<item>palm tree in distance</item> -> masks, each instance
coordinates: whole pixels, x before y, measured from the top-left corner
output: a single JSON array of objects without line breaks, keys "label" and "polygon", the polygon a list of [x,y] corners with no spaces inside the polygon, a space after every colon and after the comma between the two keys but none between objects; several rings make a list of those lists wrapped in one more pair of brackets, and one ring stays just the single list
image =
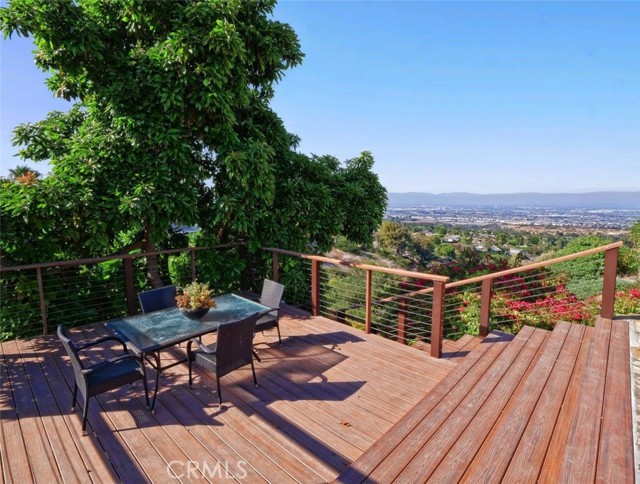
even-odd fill
[{"label": "palm tree in distance", "polygon": [[41,178],[41,173],[33,169],[26,165],[17,165],[15,168],[9,169],[9,178],[16,180],[21,177],[28,176],[35,178]]}]

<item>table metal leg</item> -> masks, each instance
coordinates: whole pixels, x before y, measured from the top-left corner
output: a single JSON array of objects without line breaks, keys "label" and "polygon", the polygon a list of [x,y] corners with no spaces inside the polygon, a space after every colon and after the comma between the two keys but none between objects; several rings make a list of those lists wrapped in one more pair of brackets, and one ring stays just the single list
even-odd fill
[{"label": "table metal leg", "polygon": [[161,366],[161,362],[159,352],[154,352],[156,353],[152,353],[156,363],[156,378],[154,392],[153,396],[149,410],[154,414],[155,408],[155,403],[156,403],[159,386],[159,382],[160,374],[162,369]]}]

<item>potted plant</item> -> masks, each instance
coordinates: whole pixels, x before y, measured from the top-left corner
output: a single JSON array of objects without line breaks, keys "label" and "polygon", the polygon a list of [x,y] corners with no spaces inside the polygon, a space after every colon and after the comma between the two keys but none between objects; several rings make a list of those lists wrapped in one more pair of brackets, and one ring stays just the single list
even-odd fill
[{"label": "potted plant", "polygon": [[199,283],[195,281],[180,289],[181,293],[176,298],[177,306],[184,315],[192,319],[200,319],[212,308],[217,305],[211,296],[212,291],[206,283]]}]

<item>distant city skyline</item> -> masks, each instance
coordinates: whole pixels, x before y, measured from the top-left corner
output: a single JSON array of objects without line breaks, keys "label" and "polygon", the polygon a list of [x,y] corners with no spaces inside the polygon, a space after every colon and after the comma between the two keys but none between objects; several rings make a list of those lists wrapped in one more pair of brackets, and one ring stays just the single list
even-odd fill
[{"label": "distant city skyline", "polygon": [[[376,161],[374,169],[389,192],[552,193],[575,193],[597,191],[635,191],[640,187],[640,3],[498,2],[282,2],[276,6],[274,18],[290,24],[299,36],[305,57],[303,65],[290,71],[277,87],[272,105],[289,131],[302,137],[300,152],[333,155],[342,160],[356,156],[365,149],[372,152]],[[18,150],[10,144],[11,131],[18,123],[39,121],[52,109],[66,110],[70,104],[53,97],[44,84],[45,75],[34,66],[31,41],[16,37],[1,41],[0,120],[1,176],[21,161],[11,156]],[[32,165],[41,172],[49,171],[46,163]]]}]

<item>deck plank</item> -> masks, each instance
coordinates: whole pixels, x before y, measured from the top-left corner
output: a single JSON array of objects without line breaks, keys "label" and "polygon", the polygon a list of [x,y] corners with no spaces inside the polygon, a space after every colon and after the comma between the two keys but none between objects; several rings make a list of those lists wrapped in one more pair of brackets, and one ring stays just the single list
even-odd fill
[{"label": "deck plank", "polygon": [[538,478],[540,482],[549,483],[554,483],[558,482],[558,475],[562,461],[557,457],[562,455],[567,441],[571,421],[579,396],[580,387],[584,370],[594,334],[593,328],[586,328],[576,361],[553,432],[540,473]]},{"label": "deck plank", "polygon": [[503,479],[507,482],[533,482],[537,480],[547,451],[560,410],[566,394],[584,336],[585,326],[577,325],[571,326],[560,355],[524,432]]},{"label": "deck plank", "polygon": [[596,479],[601,482],[632,482],[634,478],[633,445],[631,397],[630,364],[628,351],[629,345],[629,333],[628,322],[623,320],[613,320],[612,325],[603,407],[602,424],[597,466]]},{"label": "deck plank", "polygon": [[[433,432],[433,436],[399,475],[397,480],[414,479],[421,482],[432,474],[446,456],[464,457],[463,465],[457,469],[460,476],[481,444],[522,376],[527,370],[547,336],[545,331],[535,329],[528,339],[516,337],[492,363],[488,370],[480,379],[470,382],[473,386],[469,387],[469,391],[449,418]],[[465,448],[450,452],[451,447],[461,442]],[[468,448],[474,448],[474,453],[469,452]]]},{"label": "deck plank", "polygon": [[45,476],[50,476],[54,479],[60,479],[59,470],[45,429],[36,406],[26,370],[21,363],[20,355],[15,340],[3,343],[4,356],[6,364],[8,377],[11,383],[15,404],[15,410],[26,446],[26,451],[35,481],[40,481]]},{"label": "deck plank", "polygon": [[570,428],[559,475],[561,481],[587,482],[595,479],[604,394],[611,327],[611,320],[597,319],[594,336],[582,377],[582,383],[580,387],[580,394]]},{"label": "deck plank", "polygon": [[[458,384],[462,381],[471,381],[478,378],[491,364],[497,355],[501,353],[508,343],[499,341],[501,337],[491,334],[472,356],[463,360],[444,380],[395,425],[362,456],[350,466],[349,470],[338,477],[337,482],[351,483],[364,481],[404,440],[409,433],[427,417],[454,388],[463,386]],[[519,335],[520,339],[528,339],[533,330],[528,328]]]},{"label": "deck plank", "polygon": [[[313,361],[324,362],[327,369],[323,374],[331,374],[335,372],[343,373],[355,383],[362,381],[362,374],[369,374],[368,379],[373,379],[380,382],[371,396],[378,406],[385,411],[395,413],[399,407],[406,412],[430,389],[435,386],[435,382],[430,378],[424,377],[420,374],[414,375],[411,392],[406,389],[407,385],[394,379],[384,378],[389,373],[371,373],[372,368],[377,368],[378,364],[368,363],[368,354],[360,352],[354,353],[344,350],[342,346],[332,346],[328,348],[322,345],[322,340],[318,340],[303,332],[304,333],[295,333],[296,339],[290,337],[282,347],[282,351],[288,352],[292,347],[297,349],[304,356],[312,356]],[[369,387],[365,386],[363,390],[363,395],[369,395]],[[259,344],[256,348],[259,355],[262,348]],[[291,327],[287,330],[291,333],[297,330]],[[336,359],[345,360],[338,365]]]},{"label": "deck plank", "polygon": [[[28,372],[30,385],[33,392],[34,402],[42,418],[41,419],[45,430],[60,473],[66,482],[92,482],[94,477],[100,482],[102,472],[105,478],[111,476],[115,477],[113,470],[106,466],[102,465],[100,459],[95,459],[95,466],[88,464],[85,449],[92,445],[69,445],[69,441],[73,442],[72,436],[63,416],[61,409],[52,393],[45,375],[42,371],[43,358],[42,354],[35,354],[29,342],[25,340],[16,340],[17,348],[20,353],[21,361],[25,368],[29,368]],[[96,466],[99,471],[94,476],[89,476]],[[67,401],[67,409],[71,402]]]},{"label": "deck plank", "polygon": [[2,476],[4,481],[8,483],[17,483],[30,482],[34,480],[29,463],[25,442],[15,406],[12,383],[9,377],[8,364],[4,357],[4,346],[9,347],[9,342],[0,343],[0,380],[2,391],[0,395],[0,431],[2,454]]},{"label": "deck plank", "polygon": [[[279,346],[274,330],[255,336],[262,362],[256,364],[260,388],[254,388],[249,367],[222,377],[223,407],[218,408],[214,375],[197,369],[194,387],[188,387],[186,365],[180,365],[163,372],[155,415],[146,410],[141,384],[125,387],[92,399],[89,414],[88,436],[80,436],[80,411],[68,412],[74,376],[67,357],[54,335],[0,344],[0,434],[2,482],[20,482],[62,480],[69,482],[164,482],[171,479],[166,466],[173,461],[198,464],[196,475],[183,475],[179,480],[270,482],[393,482],[418,481],[453,482],[465,479],[489,481],[565,481],[570,444],[583,448],[575,428],[588,419],[587,433],[595,436],[593,416],[602,416],[602,424],[597,423],[600,442],[584,447],[595,463],[584,475],[609,482],[627,481],[633,470],[629,454],[630,410],[626,354],[628,342],[623,326],[587,328],[571,325],[562,339],[563,323],[550,335],[544,330],[525,328],[515,338],[493,333],[485,340],[466,336],[448,347],[461,356],[448,360],[433,360],[427,353],[302,311],[284,308],[281,323],[284,346]],[[118,347],[108,345],[87,351],[87,357],[93,362],[112,356]],[[103,325],[89,325],[71,332],[88,339],[106,334]],[[585,385],[603,394],[599,403],[581,409],[588,394]],[[162,353],[164,364],[184,356],[185,345]],[[222,467],[227,478],[209,474],[215,466]],[[607,338],[609,329],[612,336],[605,342],[592,336],[599,330]],[[45,452],[51,460],[35,462],[39,452]],[[587,374],[595,371],[600,379],[594,383]],[[204,342],[215,341],[215,335],[207,335]]]},{"label": "deck plank", "polygon": [[475,456],[463,478],[467,482],[500,482],[524,431],[531,415],[538,401],[564,343],[570,326],[561,322],[555,328],[546,342],[538,359],[520,383],[493,428],[491,432]]}]

